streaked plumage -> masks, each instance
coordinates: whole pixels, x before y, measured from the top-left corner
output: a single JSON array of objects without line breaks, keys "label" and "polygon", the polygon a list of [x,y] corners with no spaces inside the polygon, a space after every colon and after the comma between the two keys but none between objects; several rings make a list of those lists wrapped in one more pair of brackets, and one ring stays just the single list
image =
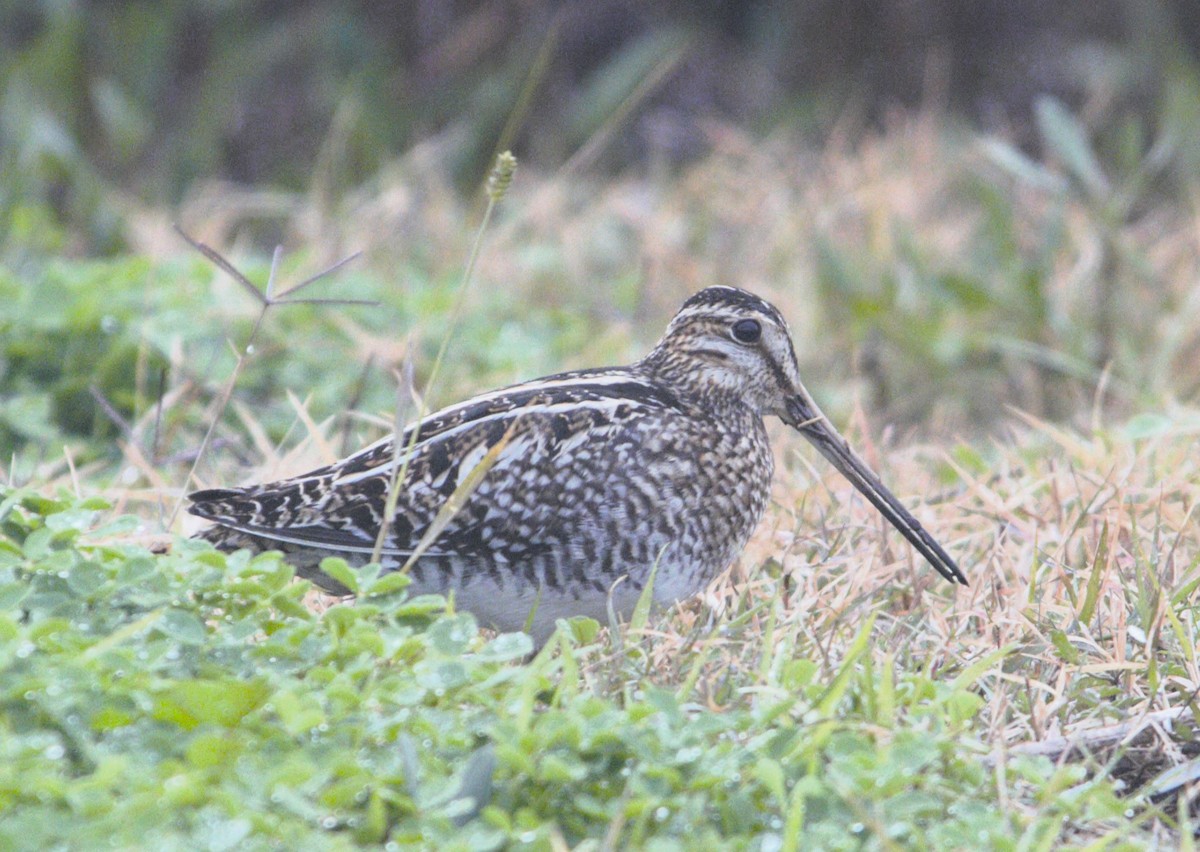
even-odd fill
[{"label": "streaked plumage", "polygon": [[741,551],[765,509],[774,464],[762,416],[777,415],[807,436],[949,580],[966,583],[958,567],[857,458],[820,412],[801,384],[786,323],[775,308],[753,294],[730,287],[710,287],[687,300],[654,350],[633,366],[564,373],[481,395],[435,413],[402,432],[399,451],[388,437],[344,460],[293,479],[245,488],[200,491],[192,494],[190,511],[217,524],[200,534],[222,548],[283,549],[300,574],[337,593],[346,591],[316,568],[321,558],[334,554],[360,565],[370,559],[397,464],[405,472],[383,551],[385,569],[403,566],[451,494],[497,444],[493,463],[446,527],[411,568],[414,592],[449,592],[484,623],[509,631],[523,628],[532,609],[534,638],[545,639],[558,617],[580,614],[604,619],[610,594],[617,612],[629,615],[655,563],[654,599],[666,604],[698,592]]}]

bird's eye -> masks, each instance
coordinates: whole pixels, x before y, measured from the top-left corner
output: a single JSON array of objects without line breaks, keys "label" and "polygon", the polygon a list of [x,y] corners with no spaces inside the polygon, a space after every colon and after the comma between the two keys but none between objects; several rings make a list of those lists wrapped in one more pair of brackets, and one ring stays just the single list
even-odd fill
[{"label": "bird's eye", "polygon": [[761,336],[761,327],[758,321],[751,319],[742,319],[733,324],[731,329],[734,339],[741,343],[750,344],[757,342]]}]

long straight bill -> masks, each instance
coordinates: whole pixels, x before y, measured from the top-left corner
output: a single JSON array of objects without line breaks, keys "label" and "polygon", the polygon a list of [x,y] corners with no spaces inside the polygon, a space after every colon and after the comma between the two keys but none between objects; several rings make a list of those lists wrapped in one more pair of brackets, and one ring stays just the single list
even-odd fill
[{"label": "long straight bill", "polygon": [[807,395],[794,397],[788,405],[788,422],[814,444],[819,451],[854,485],[942,576],[951,581],[967,585],[967,579],[955,562],[849,446],[847,442],[832,426]]}]

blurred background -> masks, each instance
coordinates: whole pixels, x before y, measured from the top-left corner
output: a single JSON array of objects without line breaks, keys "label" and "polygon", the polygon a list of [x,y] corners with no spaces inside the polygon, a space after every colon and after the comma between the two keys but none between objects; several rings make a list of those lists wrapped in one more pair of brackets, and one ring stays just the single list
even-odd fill
[{"label": "blurred background", "polygon": [[[1151,130],[1194,78],[1200,51],[1200,6],[1189,0],[857,0],[649,2],[618,0],[474,2],[427,0],[392,2],[9,2],[1,20],[4,155],[31,170],[58,217],[87,212],[85,171],[149,202],[177,202],[200,180],[227,179],[241,184],[307,188],[324,145],[337,141],[338,177],[347,183],[365,179],[402,151],[439,136],[454,137],[453,176],[466,189],[480,178],[501,136],[538,169],[559,169],[643,86],[616,138],[588,164],[607,171],[680,164],[713,151],[710,122],[729,123],[759,134],[790,126],[815,143],[881,126],[892,110],[935,107],[965,122],[1035,148],[1034,110],[1037,97],[1052,94],[1099,126],[1140,120],[1142,132]],[[120,234],[89,231],[89,251],[119,247]]]},{"label": "blurred background", "polygon": [[[259,306],[187,248],[171,223],[216,247],[262,282],[275,244],[288,249],[283,271],[299,280],[352,250],[365,254],[350,270],[318,286],[319,295],[380,300],[384,311],[316,306],[275,311],[234,401],[264,407],[229,427],[228,444],[283,442],[297,421],[285,392],[301,394],[314,419],[391,410],[396,365],[414,363],[419,387],[450,320],[454,295],[482,208],[479,188],[497,151],[512,148],[522,167],[493,227],[436,401],[542,372],[629,359],[647,347],[684,295],[710,283],[736,283],[773,297],[792,321],[805,374],[836,420],[867,410],[870,423],[933,435],[994,433],[1014,406],[1039,417],[1090,423],[1105,411],[1152,430],[1155,413],[1200,391],[1200,218],[1200,6],[1192,0],[881,0],[388,2],[8,1],[0,12],[0,456],[52,460],[70,440],[97,459],[121,435],[161,461],[184,453],[234,361],[230,345],[248,334]],[[344,425],[347,445],[381,425],[361,418]]]}]

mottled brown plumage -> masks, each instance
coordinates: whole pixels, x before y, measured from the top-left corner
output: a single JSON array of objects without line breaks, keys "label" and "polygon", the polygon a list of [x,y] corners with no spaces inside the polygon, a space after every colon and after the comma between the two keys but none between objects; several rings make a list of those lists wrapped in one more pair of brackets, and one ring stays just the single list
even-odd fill
[{"label": "mottled brown plumage", "polygon": [[411,569],[414,592],[454,592],[459,606],[499,629],[520,630],[531,616],[534,637],[544,640],[559,617],[580,614],[604,619],[610,597],[616,612],[629,615],[655,564],[654,600],[665,604],[697,593],[741,551],[764,511],[774,464],[762,417],[775,414],[809,438],[947,579],[966,584],[956,564],[885,488],[825,419],[800,382],[786,322],[775,308],[752,294],[730,287],[710,287],[687,300],[649,356],[628,367],[564,373],[473,397],[406,428],[397,447],[389,437],[346,459],[290,480],[238,489],[216,489],[192,493],[190,511],[217,524],[200,534],[222,548],[283,549],[300,573],[335,593],[346,591],[317,568],[320,559],[334,554],[361,565],[369,559],[381,525],[388,488],[398,464],[404,474],[383,550],[383,565],[391,571],[405,564],[454,490],[493,451],[479,485]]}]

